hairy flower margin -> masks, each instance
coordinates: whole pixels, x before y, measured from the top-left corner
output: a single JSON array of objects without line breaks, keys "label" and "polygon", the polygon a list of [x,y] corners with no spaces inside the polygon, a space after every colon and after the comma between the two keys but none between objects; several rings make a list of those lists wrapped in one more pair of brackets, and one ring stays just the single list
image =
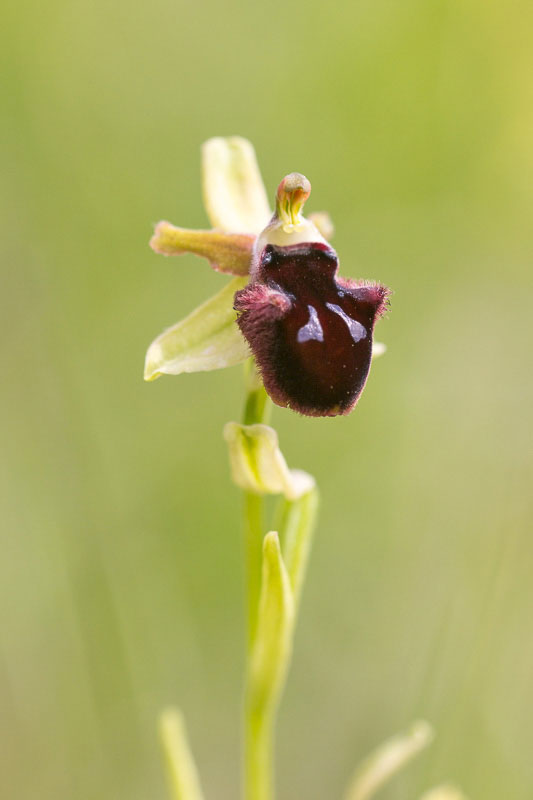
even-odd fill
[{"label": "hairy flower margin", "polygon": [[163,374],[203,371],[232,366],[254,356],[268,394],[276,404],[310,416],[332,416],[351,412],[365,385],[372,358],[384,352],[384,346],[372,342],[374,325],[386,309],[388,290],[379,284],[338,278],[338,257],[327,240],[333,229],[328,214],[321,212],[304,217],[301,212],[311,190],[310,182],[298,172],[284,177],[277,190],[275,211],[272,215],[252,144],[241,137],[209,139],[202,147],[202,161],[204,202],[213,230],[194,230],[179,228],[166,221],[158,223],[150,243],[154,251],[167,256],[194,253],[207,259],[215,270],[235,276],[222,290],[152,342],[146,355],[144,379],[152,380]]}]

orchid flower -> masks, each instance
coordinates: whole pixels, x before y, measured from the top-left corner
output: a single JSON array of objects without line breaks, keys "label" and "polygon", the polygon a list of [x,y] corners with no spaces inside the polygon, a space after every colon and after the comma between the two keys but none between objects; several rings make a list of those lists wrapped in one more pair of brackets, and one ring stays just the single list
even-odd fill
[{"label": "orchid flower", "polygon": [[374,324],[385,312],[389,290],[378,283],[338,278],[338,256],[325,237],[332,235],[332,224],[324,212],[305,217],[301,214],[312,187],[301,173],[291,173],[279,183],[274,211],[272,215],[252,145],[242,138],[213,138],[203,145],[203,183],[205,207],[214,229],[197,231],[176,227],[165,221],[158,223],[150,244],[155,251],[168,256],[190,252],[206,258],[215,270],[236,276],[222,290],[181,321],[161,334],[148,348],[145,366],[146,381],[163,375],[215,369],[235,365],[254,355],[265,389],[276,404],[310,416],[332,416],[351,412],[365,385],[372,358],[385,348],[372,345]]},{"label": "orchid flower", "polygon": [[[228,422],[224,429],[233,481],[243,492],[247,614],[248,621],[244,701],[244,795],[247,800],[273,800],[275,786],[273,764],[275,718],[291,660],[294,633],[318,505],[318,492],[314,478],[301,470],[289,468],[281,451],[276,431],[268,426],[269,396],[276,404],[310,416],[332,416],[349,413],[357,403],[366,382],[373,357],[384,352],[384,346],[373,344],[373,327],[386,310],[389,290],[381,284],[338,277],[338,256],[327,240],[332,234],[331,220],[324,212],[304,217],[302,211],[312,188],[306,177],[296,172],[286,176],[279,185],[272,214],[251,143],[238,137],[227,139],[213,138],[204,144],[202,157],[204,201],[213,229],[194,231],[160,221],[150,243],[155,252],[170,256],[190,252],[206,258],[215,270],[234,276],[221,291],[153,341],[146,354],[145,379],[150,381],[164,374],[211,370],[247,362],[245,373],[246,398],[242,423]],[[429,724],[422,720],[378,746],[354,771],[344,800],[369,800],[433,740],[433,730]],[[175,800],[200,800],[204,797],[181,711],[169,707],[160,717],[160,731],[168,766],[172,795]],[[263,496],[278,495],[282,498],[276,519],[278,531],[264,529]],[[423,800],[467,800],[457,788],[443,783],[425,794]]]}]

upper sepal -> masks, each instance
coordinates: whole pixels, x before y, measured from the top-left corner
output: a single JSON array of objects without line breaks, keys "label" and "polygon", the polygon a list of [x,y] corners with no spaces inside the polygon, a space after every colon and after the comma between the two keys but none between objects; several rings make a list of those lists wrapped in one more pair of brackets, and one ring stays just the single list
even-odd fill
[{"label": "upper sepal", "polygon": [[238,231],[257,235],[267,223],[271,213],[266,191],[261,176],[254,149],[249,141],[240,137],[215,137],[205,142],[202,148],[202,164],[204,203],[213,227],[227,232]]}]

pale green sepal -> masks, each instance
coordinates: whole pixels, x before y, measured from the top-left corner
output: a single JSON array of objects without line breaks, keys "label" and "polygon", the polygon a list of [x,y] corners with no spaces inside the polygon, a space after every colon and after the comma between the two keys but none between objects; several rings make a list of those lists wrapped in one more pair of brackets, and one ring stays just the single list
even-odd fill
[{"label": "pale green sepal", "polygon": [[317,488],[314,487],[293,502],[285,501],[285,507],[282,513],[282,527],[280,531],[282,539],[282,548],[284,560],[290,579],[296,610],[299,604],[301,590],[305,576],[317,514],[319,497]]},{"label": "pale green sepal", "polygon": [[263,549],[262,578],[256,631],[249,665],[248,698],[249,706],[253,713],[268,710],[272,712],[284,682],[290,660],[292,645],[292,637],[294,622],[294,604],[289,577],[283,561],[277,532],[270,532],[264,538]]},{"label": "pale green sepal", "polygon": [[421,800],[467,800],[466,795],[458,788],[452,785],[441,785],[430,790],[421,797]]},{"label": "pale green sepal", "polygon": [[252,144],[246,139],[239,137],[222,138],[216,137],[205,142],[202,148],[202,163],[204,204],[210,220],[213,226],[223,231],[258,234],[265,226],[272,214]]},{"label": "pale green sepal", "polygon": [[386,353],[388,347],[384,343],[378,342],[373,342],[372,351],[372,360],[379,357]]},{"label": "pale green sepal", "polygon": [[168,708],[161,713],[159,720],[159,732],[167,766],[170,786],[173,800],[203,800],[203,795],[196,766],[189,745],[183,716],[178,709]]},{"label": "pale green sepal", "polygon": [[213,370],[241,363],[249,357],[250,351],[236,323],[236,313],[233,308],[234,293],[246,286],[247,278],[235,278],[224,287],[219,293],[202,304],[184,319],[165,331],[152,342],[146,354],[144,377],[148,382],[164,374],[178,375],[182,373]]},{"label": "pale green sepal", "polygon": [[369,755],[356,770],[345,796],[345,800],[368,800],[414,757],[431,743],[434,734],[432,728],[426,721],[421,720],[414,723],[409,730],[390,738]]},{"label": "pale green sepal", "polygon": [[288,500],[296,500],[315,486],[314,477],[300,470],[289,470],[279,447],[278,436],[274,429],[263,424],[244,425],[230,421],[224,428],[224,437],[228,445],[232,478],[235,484],[245,490],[261,494],[284,494]]}]

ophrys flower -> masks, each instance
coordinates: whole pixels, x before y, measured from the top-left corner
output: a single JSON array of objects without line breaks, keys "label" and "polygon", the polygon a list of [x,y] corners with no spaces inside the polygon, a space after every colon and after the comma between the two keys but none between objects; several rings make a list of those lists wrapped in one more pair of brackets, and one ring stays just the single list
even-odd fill
[{"label": "ophrys flower", "polygon": [[219,368],[239,363],[253,353],[266,389],[275,403],[311,416],[330,416],[347,413],[354,407],[364,387],[370,367],[374,324],[385,311],[388,290],[380,284],[338,278],[338,255],[325,238],[331,225],[324,213],[306,218],[301,213],[311,190],[310,182],[298,172],[284,177],[277,190],[275,213],[271,216],[252,145],[244,139],[210,139],[203,147],[204,194],[206,207],[214,229],[207,231],[192,231],[160,222],[150,243],[154,250],[167,255],[191,252],[206,257],[217,270],[238,276],[221,292],[153,342],[146,356],[145,377],[148,381],[160,375]]}]

